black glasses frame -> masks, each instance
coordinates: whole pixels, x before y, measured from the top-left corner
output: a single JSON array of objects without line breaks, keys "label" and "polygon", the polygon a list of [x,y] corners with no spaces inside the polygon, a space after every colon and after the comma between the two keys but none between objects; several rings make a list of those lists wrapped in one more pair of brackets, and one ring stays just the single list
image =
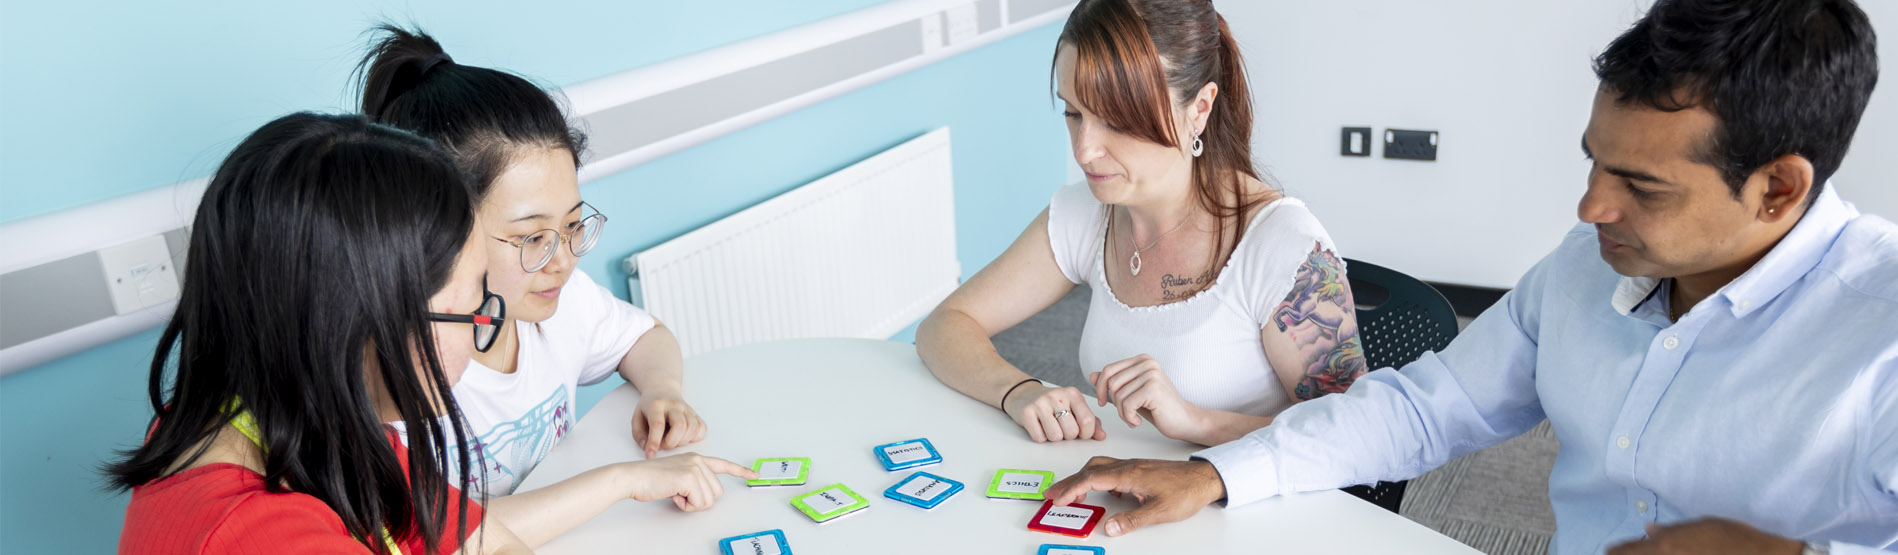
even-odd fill
[{"label": "black glasses frame", "polygon": [[499,337],[500,329],[506,318],[506,308],[504,298],[484,289],[484,298],[474,314],[428,313],[429,320],[437,322],[462,323],[472,324],[476,351],[486,353]]}]

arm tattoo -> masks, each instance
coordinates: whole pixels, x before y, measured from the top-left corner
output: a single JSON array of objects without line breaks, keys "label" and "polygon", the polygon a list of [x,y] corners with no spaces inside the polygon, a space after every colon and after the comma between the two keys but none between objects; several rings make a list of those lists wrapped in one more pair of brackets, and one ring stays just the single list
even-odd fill
[{"label": "arm tattoo", "polygon": [[1273,312],[1271,318],[1277,329],[1290,335],[1307,362],[1304,375],[1295,387],[1294,394],[1299,400],[1307,400],[1328,394],[1347,390],[1356,379],[1368,370],[1354,317],[1346,322],[1355,309],[1341,260],[1333,253],[1315,244],[1305,263],[1298,268],[1292,290]]}]

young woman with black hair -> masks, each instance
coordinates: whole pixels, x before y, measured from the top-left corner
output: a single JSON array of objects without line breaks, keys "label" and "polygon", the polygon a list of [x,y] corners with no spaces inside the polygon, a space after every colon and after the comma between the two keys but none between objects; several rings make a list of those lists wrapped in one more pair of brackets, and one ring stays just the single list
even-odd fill
[{"label": "young woman with black hair", "polygon": [[[550,94],[519,76],[502,71],[457,63],[427,34],[384,25],[358,72],[363,86],[360,112],[376,121],[414,131],[444,145],[472,177],[478,232],[489,256],[488,286],[505,299],[512,311],[492,351],[477,354],[453,392],[469,424],[473,463],[468,480],[473,489],[508,498],[490,503],[491,512],[530,545],[540,545],[627,498],[646,501],[670,497],[684,511],[708,508],[723,492],[717,474],[756,477],[750,469],[725,460],[686,453],[656,459],[658,453],[703,439],[707,425],[683,399],[683,361],[674,335],[644,311],[617,298],[574,266],[596,243],[607,218],[581,199],[576,170],[586,139],[571,126]],[[516,493],[517,485],[575,423],[577,387],[602,381],[616,372],[641,392],[632,424],[632,438],[643,446],[647,460],[604,466],[539,490]]]},{"label": "young woman with black hair", "polygon": [[[240,144],[213,175],[192,224],[181,299],[159,342],[150,370],[149,390],[154,416],[146,442],[108,467],[113,486],[132,490],[120,553],[374,553],[524,552],[527,548],[503,526],[482,526],[484,510],[464,493],[466,479],[450,481],[445,466],[467,458],[459,440],[467,435],[449,391],[473,352],[489,348],[506,309],[500,299],[483,291],[487,254],[474,230],[470,198],[454,161],[429,141],[355,116],[289,115],[265,125]],[[410,433],[405,447],[389,424],[397,421]]]}]

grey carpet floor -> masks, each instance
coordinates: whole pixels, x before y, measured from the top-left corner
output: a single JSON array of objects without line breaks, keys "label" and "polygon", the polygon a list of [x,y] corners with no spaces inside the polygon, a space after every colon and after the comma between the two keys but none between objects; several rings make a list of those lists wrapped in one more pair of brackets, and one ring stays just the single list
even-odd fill
[{"label": "grey carpet floor", "polygon": [[[1497,446],[1458,459],[1411,481],[1400,514],[1483,552],[1494,554],[1544,555],[1555,526],[1547,495],[1547,479],[1558,445],[1546,421],[1532,431]],[[1078,344],[1091,290],[1083,285],[1049,309],[992,338],[1001,356],[1032,376],[1050,383],[1080,387],[1088,395],[1094,395],[1078,363]]]}]

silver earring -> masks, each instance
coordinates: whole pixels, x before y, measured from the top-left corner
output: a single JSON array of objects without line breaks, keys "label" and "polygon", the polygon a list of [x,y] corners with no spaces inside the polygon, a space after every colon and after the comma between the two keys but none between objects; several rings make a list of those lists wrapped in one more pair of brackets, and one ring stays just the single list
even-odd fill
[{"label": "silver earring", "polygon": [[1192,143],[1191,150],[1192,156],[1197,158],[1203,153],[1204,147],[1202,140],[1196,136]]}]

